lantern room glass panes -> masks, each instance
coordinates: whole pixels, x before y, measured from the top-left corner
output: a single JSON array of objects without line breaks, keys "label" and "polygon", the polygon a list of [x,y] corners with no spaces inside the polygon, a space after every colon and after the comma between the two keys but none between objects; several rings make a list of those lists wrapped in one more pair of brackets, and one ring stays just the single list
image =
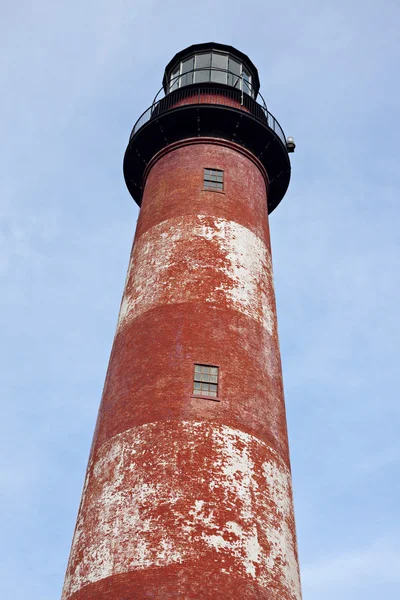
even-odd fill
[{"label": "lantern room glass panes", "polygon": [[220,83],[227,84],[227,70],[228,56],[226,55],[213,52],[212,55],[212,61],[211,80],[215,82]]},{"label": "lantern room glass panes", "polygon": [[252,77],[249,71],[240,61],[226,53],[213,51],[200,53],[187,58],[174,67],[170,74],[169,81],[170,81],[169,92],[188,85],[200,83],[214,82],[231,86],[253,97],[255,96],[252,86]]},{"label": "lantern room glass panes", "polygon": [[172,91],[178,88],[179,86],[179,80],[180,68],[178,67],[172,72],[170,82],[170,91]]},{"label": "lantern room glass panes", "polygon": [[193,395],[206,396],[216,398],[218,397],[218,382],[219,368],[214,366],[196,364],[194,368]]},{"label": "lantern room glass panes", "polygon": [[248,71],[247,71],[244,67],[242,71],[243,83],[243,91],[246,93],[251,95],[251,77]]},{"label": "lantern room glass panes", "polygon": [[195,56],[195,71],[194,75],[195,83],[210,81],[211,54],[210,52],[206,54],[200,54]]},{"label": "lantern room glass panes", "polygon": [[191,58],[186,60],[182,62],[182,67],[181,71],[182,75],[180,83],[181,87],[182,86],[190,85],[193,81],[194,59],[194,57]]},{"label": "lantern room glass panes", "polygon": [[228,85],[231,85],[232,87],[236,87],[240,89],[241,77],[241,70],[242,64],[237,61],[231,57],[229,57],[228,68]]}]

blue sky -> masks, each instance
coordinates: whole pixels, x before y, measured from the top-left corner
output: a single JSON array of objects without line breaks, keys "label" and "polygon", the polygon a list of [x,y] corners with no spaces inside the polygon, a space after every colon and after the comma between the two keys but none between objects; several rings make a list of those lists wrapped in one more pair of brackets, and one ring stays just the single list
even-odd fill
[{"label": "blue sky", "polygon": [[396,596],[400,581],[400,460],[398,383],[399,305],[399,168],[398,163],[400,108],[398,75],[400,8],[397,1],[361,0],[256,2],[203,1],[195,6],[180,1],[135,0],[49,2],[41,0],[34,2],[2,2],[0,26],[0,130],[1,134],[0,221],[0,334],[2,433],[0,440],[0,509],[1,519],[0,594],[6,600],[53,600],[60,596],[88,455],[114,331],[137,214],[122,177],[122,159],[131,127],[159,90],[165,65],[177,51],[193,43],[213,40],[231,44],[248,54],[258,67],[264,98],[288,135],[294,135],[298,147],[292,159],[292,180],[287,196],[271,217],[275,279],[295,495],[295,503],[304,600],[369,600]]}]

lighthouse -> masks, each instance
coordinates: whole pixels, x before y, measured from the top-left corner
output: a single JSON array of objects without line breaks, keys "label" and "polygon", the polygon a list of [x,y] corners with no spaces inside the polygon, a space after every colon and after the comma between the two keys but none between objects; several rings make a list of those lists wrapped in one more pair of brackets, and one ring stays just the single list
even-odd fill
[{"label": "lighthouse", "polygon": [[61,600],[301,600],[287,432],[273,280],[268,216],[284,197],[290,178],[289,153],[294,150],[294,140],[286,136],[259,93],[260,82],[256,67],[246,55],[227,44],[209,43],[192,45],[174,56],[165,69],[162,91],[134,125],[124,159],[124,176],[128,189],[140,211],[98,417]]}]

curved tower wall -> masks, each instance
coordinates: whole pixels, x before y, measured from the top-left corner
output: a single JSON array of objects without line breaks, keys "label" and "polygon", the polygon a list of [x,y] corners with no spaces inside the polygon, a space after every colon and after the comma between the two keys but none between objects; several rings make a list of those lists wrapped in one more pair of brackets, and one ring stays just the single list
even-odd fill
[{"label": "curved tower wall", "polygon": [[[274,295],[267,205],[268,175],[259,160],[246,149],[225,139],[196,137],[166,145],[147,166],[141,208],[92,448],[63,593],[62,600],[205,599],[225,598],[297,600],[301,599],[285,413]],[[219,370],[218,398],[197,397],[193,393],[194,364],[216,366]],[[204,168],[224,171],[224,191],[204,189]]]}]

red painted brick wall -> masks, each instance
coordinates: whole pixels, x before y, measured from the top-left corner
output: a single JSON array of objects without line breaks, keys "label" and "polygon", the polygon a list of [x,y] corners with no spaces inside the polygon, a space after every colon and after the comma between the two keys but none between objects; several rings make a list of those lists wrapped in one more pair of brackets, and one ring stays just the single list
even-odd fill
[{"label": "red painted brick wall", "polygon": [[[149,167],[137,229],[99,414],[63,594],[63,600],[204,599],[224,598],[297,600],[301,599],[293,512],[289,458],[273,284],[267,208],[267,177],[257,160],[245,150],[224,140],[196,139],[174,144],[158,154]],[[220,371],[219,402],[192,396],[194,363],[217,365]],[[203,168],[224,170],[224,192],[204,190]]]},{"label": "red painted brick wall", "polygon": [[174,108],[180,106],[191,104],[214,104],[226,106],[249,112],[249,110],[241,100],[227,95],[226,96],[210,91],[206,93],[200,87],[200,92],[193,92],[192,94],[178,100],[173,105]]}]

